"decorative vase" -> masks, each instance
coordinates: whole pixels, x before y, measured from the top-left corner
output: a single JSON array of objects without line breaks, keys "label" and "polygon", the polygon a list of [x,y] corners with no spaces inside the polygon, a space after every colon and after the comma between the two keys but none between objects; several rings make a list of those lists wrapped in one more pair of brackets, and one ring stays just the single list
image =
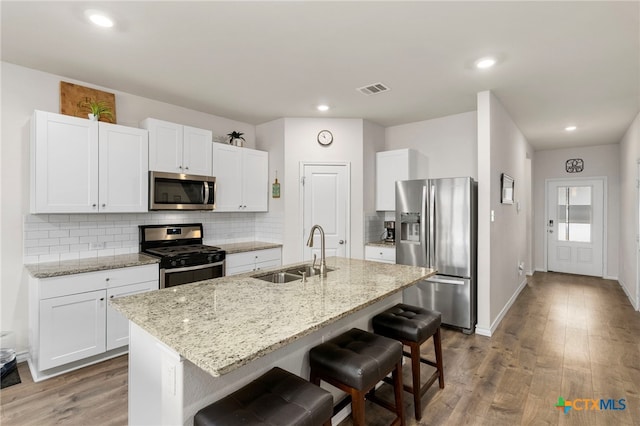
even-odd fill
[{"label": "decorative vase", "polygon": [[95,115],[91,113],[89,113],[88,116],[89,120],[94,121],[98,121],[98,117]]},{"label": "decorative vase", "polygon": [[232,138],[231,144],[238,147],[242,147],[244,141],[242,139],[238,138],[234,138],[233,140]]}]

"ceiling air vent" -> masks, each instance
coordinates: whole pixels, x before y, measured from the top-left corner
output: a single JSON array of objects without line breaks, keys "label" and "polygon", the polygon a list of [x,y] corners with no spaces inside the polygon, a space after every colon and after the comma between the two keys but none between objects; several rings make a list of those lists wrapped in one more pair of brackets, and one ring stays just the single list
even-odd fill
[{"label": "ceiling air vent", "polygon": [[390,90],[391,89],[383,84],[383,83],[380,82],[376,83],[361,87],[357,89],[360,92],[366,95],[373,95],[385,92]]}]

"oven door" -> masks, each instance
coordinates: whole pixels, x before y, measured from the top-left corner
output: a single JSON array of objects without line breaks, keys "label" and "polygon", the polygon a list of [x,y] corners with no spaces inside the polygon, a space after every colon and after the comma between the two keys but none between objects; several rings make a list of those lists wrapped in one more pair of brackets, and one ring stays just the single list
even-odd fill
[{"label": "oven door", "polygon": [[165,288],[216,278],[223,277],[225,273],[225,261],[221,262],[185,267],[181,268],[163,269],[160,270],[160,288]]}]

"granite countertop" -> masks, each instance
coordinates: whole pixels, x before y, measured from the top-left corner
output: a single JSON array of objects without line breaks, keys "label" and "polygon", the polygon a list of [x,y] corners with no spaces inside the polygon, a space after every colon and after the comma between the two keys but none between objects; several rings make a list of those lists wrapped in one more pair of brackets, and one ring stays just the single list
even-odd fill
[{"label": "granite countertop", "polygon": [[353,259],[332,257],[327,259],[328,268],[335,268],[324,278],[317,276],[307,278],[306,282],[297,281],[281,284],[268,283],[251,277],[255,272],[209,280],[116,299],[109,302],[113,307],[156,338],[214,377],[223,375],[318,329],[377,302],[435,273],[427,268],[389,264]]},{"label": "granite countertop", "polygon": [[386,241],[383,240],[379,241],[375,241],[364,244],[367,246],[385,247],[389,247],[390,248],[395,247],[395,242],[388,242]]},{"label": "granite countertop", "polygon": [[48,278],[67,275],[130,267],[159,263],[159,259],[139,253],[129,254],[111,256],[97,257],[83,259],[33,264],[26,264],[25,267],[34,278]]},{"label": "granite countertop", "polygon": [[255,241],[250,242],[237,243],[221,244],[212,244],[219,247],[226,251],[227,254],[241,253],[251,251],[257,250],[261,250],[273,248],[278,248],[282,247],[282,244],[276,243],[271,243]]}]

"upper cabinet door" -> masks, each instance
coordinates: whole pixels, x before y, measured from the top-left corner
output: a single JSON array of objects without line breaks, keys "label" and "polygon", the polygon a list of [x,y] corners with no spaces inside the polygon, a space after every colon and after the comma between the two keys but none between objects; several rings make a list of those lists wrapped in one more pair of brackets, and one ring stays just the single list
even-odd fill
[{"label": "upper cabinet door", "polygon": [[98,123],[85,119],[35,110],[31,125],[31,213],[71,213],[96,212],[98,208]]},{"label": "upper cabinet door", "polygon": [[268,184],[268,152],[249,149],[243,149],[243,165],[244,169],[243,184],[243,211],[268,211],[268,195],[269,191]]},{"label": "upper cabinet door", "polygon": [[148,132],[143,129],[134,128],[99,122],[99,211],[104,212],[148,212]]},{"label": "upper cabinet door", "polygon": [[140,122],[141,126],[149,131],[149,170],[173,173],[184,173],[183,168],[183,126],[178,124],[150,118]]},{"label": "upper cabinet door", "polygon": [[242,193],[243,169],[242,166],[242,148],[218,143],[213,144],[213,174],[216,178],[216,211],[242,211],[243,200]]},{"label": "upper cabinet door", "polygon": [[197,175],[212,176],[212,131],[186,126],[184,126],[183,164],[184,169],[183,173]]}]

